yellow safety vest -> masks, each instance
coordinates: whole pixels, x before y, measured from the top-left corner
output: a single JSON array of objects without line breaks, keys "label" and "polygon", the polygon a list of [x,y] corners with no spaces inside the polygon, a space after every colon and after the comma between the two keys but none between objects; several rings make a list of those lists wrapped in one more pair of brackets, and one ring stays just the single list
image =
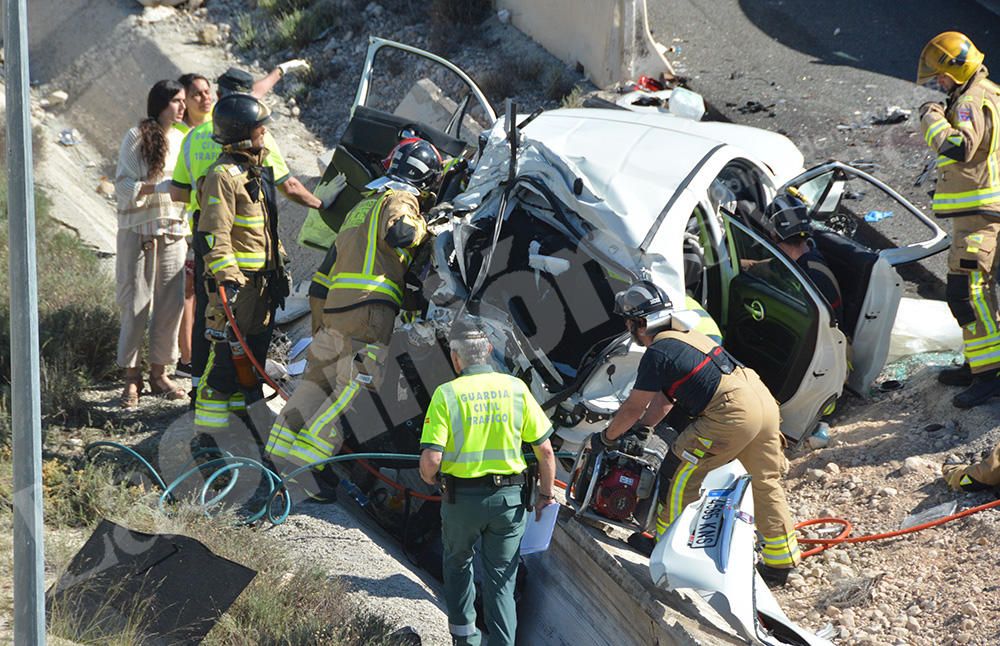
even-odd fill
[{"label": "yellow safety vest", "polygon": [[515,377],[493,371],[487,366],[473,366],[466,369],[460,377],[437,388],[428,409],[421,439],[421,448],[443,451],[441,472],[460,478],[474,478],[490,474],[520,474],[526,467],[522,449],[522,441],[537,445],[543,442],[552,434],[552,425],[523,382]]}]

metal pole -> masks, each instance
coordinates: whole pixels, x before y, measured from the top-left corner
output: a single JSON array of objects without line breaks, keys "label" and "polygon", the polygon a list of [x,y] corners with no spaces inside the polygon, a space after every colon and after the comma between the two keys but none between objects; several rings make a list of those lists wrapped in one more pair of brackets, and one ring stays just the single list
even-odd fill
[{"label": "metal pole", "polygon": [[8,185],[9,271],[11,310],[12,413],[14,509],[13,528],[14,572],[14,642],[16,646],[45,645],[44,556],[41,473],[41,451],[39,355],[35,241],[35,221],[31,141],[26,0],[4,0],[4,19]]}]

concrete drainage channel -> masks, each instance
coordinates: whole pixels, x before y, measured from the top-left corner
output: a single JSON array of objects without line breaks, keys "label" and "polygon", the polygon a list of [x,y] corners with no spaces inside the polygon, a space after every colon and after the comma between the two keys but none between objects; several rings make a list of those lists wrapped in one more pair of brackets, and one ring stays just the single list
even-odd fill
[{"label": "concrete drainage channel", "polygon": [[[54,214],[105,255],[114,251],[114,209],[91,191],[101,173],[111,176],[119,137],[136,119],[136,97],[144,96],[152,79],[176,77],[183,71],[223,65],[224,54],[207,63],[204,48],[194,47],[177,32],[165,41],[158,34],[136,23],[133,4],[122,1],[96,4],[80,0],[33,0],[31,4],[32,68],[34,82],[57,82],[68,91],[70,99],[62,111],[46,117],[45,129],[79,128],[87,145],[52,151],[50,167],[39,172],[39,182],[54,197]],[[526,557],[528,576],[518,637],[520,643],[582,646],[610,644],[651,644],[670,645],[743,643],[699,597],[687,597],[655,588],[650,578],[646,559],[595,528],[575,520],[568,509],[563,509],[548,552]],[[353,509],[355,516],[364,516],[364,511]],[[404,562],[398,561],[400,569],[410,569]],[[394,557],[387,553],[383,557],[391,563]]]},{"label": "concrete drainage channel", "polygon": [[699,597],[684,598],[680,594],[657,589],[649,577],[647,559],[601,531],[574,519],[569,509],[564,507],[557,523],[548,552],[524,557],[528,569],[527,588],[521,607],[518,640],[526,644],[550,644],[564,646],[600,646],[608,644],[683,646],[698,644],[744,644]]}]

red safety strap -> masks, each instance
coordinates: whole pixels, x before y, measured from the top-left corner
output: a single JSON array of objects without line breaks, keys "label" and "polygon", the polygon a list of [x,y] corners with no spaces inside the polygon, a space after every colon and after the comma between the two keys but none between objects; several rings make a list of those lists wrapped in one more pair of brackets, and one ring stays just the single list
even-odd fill
[{"label": "red safety strap", "polygon": [[705,365],[711,361],[713,356],[717,356],[722,353],[722,348],[717,346],[716,348],[711,351],[711,355],[706,355],[704,360],[700,362],[697,366],[684,376],[672,384],[667,393],[667,397],[674,398],[675,394],[679,387],[705,367]]}]

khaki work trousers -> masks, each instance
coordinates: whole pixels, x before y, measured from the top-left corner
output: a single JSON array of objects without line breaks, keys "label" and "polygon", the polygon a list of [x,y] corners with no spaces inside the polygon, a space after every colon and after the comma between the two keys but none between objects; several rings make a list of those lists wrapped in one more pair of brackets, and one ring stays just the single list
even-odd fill
[{"label": "khaki work trousers", "polygon": [[963,331],[963,353],[974,375],[1000,369],[1000,331],[998,327],[998,306],[995,282],[997,257],[996,253],[997,239],[1000,234],[1000,219],[976,215],[952,217],[952,242],[948,257],[948,271],[946,297],[952,312]]},{"label": "khaki work trousers", "polygon": [[117,348],[117,364],[125,368],[139,367],[141,350],[148,325],[149,331],[149,362],[158,365],[170,365],[177,359],[177,343],[184,302],[184,264],[187,248],[184,238],[162,235],[154,237],[142,236],[130,229],[118,229],[116,251],[116,298],[120,313],[120,330]]},{"label": "khaki work trousers", "polygon": [[396,313],[392,306],[381,303],[371,303],[340,312],[324,313],[322,327],[315,333],[310,348],[306,373],[270,431],[266,452],[271,459],[284,459],[300,467],[338,454],[344,439],[336,424],[362,388],[376,389],[379,384],[378,366],[364,358],[370,357],[377,364],[376,358],[390,343]]},{"label": "khaki work trousers", "polygon": [[756,528],[764,536],[763,561],[772,567],[785,568],[794,567],[801,558],[794,527],[781,481],[787,469],[778,404],[753,370],[738,367],[732,374],[723,376],[715,395],[706,410],[681,433],[671,449],[681,462],[670,481],[666,500],[660,507],[657,522],[657,537],[661,536],[686,506],[699,498],[701,485],[708,472],[738,458],[752,477]]},{"label": "khaki work trousers", "polygon": [[965,469],[965,473],[977,482],[994,487],[1000,486],[1000,445],[999,443],[985,459]]}]

